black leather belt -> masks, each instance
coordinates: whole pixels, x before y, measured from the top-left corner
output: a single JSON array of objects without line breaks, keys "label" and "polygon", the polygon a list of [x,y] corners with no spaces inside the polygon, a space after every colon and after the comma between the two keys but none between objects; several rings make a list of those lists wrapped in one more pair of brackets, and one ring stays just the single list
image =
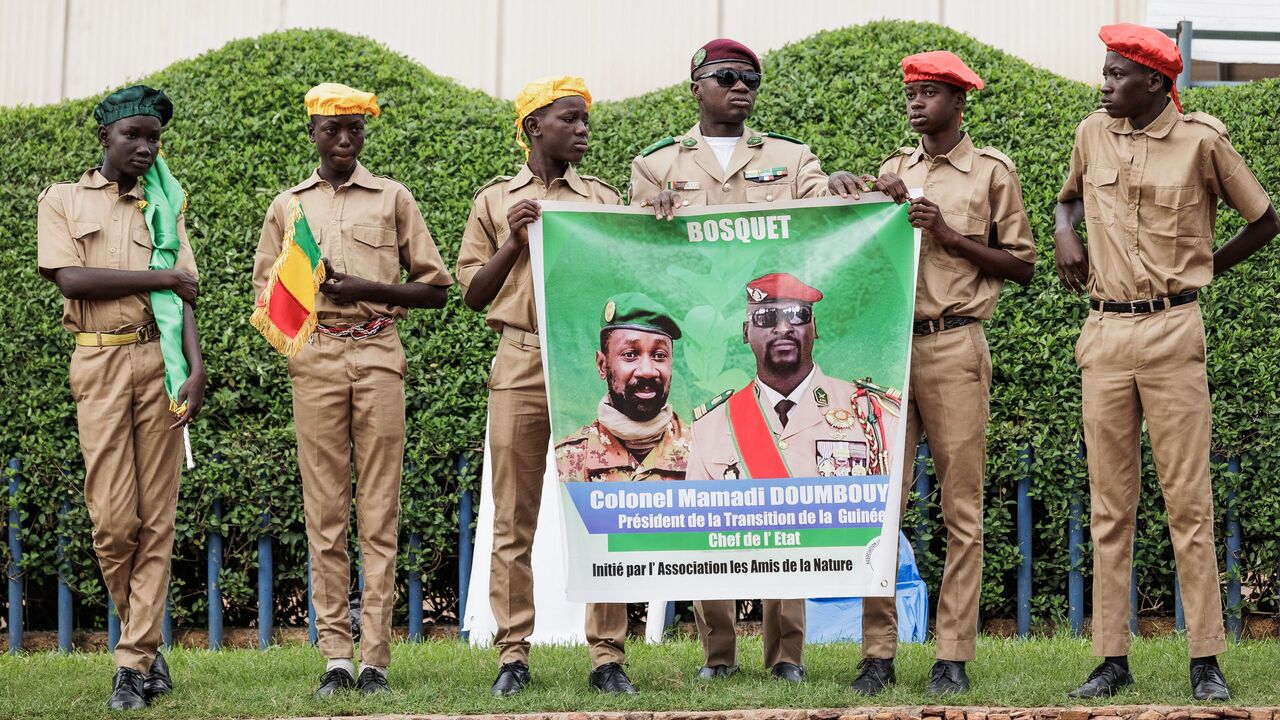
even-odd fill
[{"label": "black leather belt", "polygon": [[1165,298],[1157,298],[1145,300],[1129,301],[1100,301],[1091,299],[1090,303],[1092,308],[1107,313],[1144,314],[1162,311],[1167,309],[1194,302],[1198,299],[1198,291],[1192,291]]},{"label": "black leather belt", "polygon": [[913,326],[913,336],[923,336],[980,322],[979,318],[964,316],[946,316],[937,320],[930,320],[914,321]]}]

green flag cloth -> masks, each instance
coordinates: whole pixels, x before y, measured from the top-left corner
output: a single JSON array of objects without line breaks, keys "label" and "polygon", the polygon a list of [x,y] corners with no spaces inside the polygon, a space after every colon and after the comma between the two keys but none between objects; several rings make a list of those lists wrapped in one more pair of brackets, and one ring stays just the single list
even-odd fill
[{"label": "green flag cloth", "polygon": [[[152,239],[153,249],[149,267],[153,270],[173,269],[179,254],[178,219],[185,206],[186,194],[177,180],[170,172],[164,159],[158,156],[153,165],[142,178],[146,201],[142,211]],[[160,337],[160,345],[165,366],[165,387],[171,402],[171,410],[180,414],[186,410],[178,405],[178,393],[189,376],[189,367],[183,351],[183,300],[172,290],[151,290],[151,302]]]}]

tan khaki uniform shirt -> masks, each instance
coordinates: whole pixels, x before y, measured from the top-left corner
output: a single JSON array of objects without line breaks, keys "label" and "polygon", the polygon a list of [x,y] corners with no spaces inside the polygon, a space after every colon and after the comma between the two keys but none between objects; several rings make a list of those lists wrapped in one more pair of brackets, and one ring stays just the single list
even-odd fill
[{"label": "tan khaki uniform shirt", "polygon": [[[52,279],[52,271],[67,267],[99,268],[132,271],[149,271],[152,248],[152,239],[138,203],[146,198],[140,181],[127,193],[119,196],[117,186],[95,168],[85,172],[77,182],[54,184],[41,194],[38,201],[38,265],[42,273]],[[82,300],[64,299],[64,328],[70,332],[108,332],[137,327],[155,320],[148,292],[143,292],[109,300]],[[197,275],[197,268],[185,228],[185,216],[178,216],[180,247],[175,267]]]},{"label": "tan khaki uniform shirt", "polygon": [[674,137],[671,143],[636,157],[632,163],[629,200],[632,205],[655,197],[663,190],[675,190],[689,206],[770,202],[827,196],[827,176],[822,170],[818,159],[805,144],[746,128],[734,149],[726,172],[696,125],[683,135]]},{"label": "tan khaki uniform shirt", "polygon": [[[946,154],[935,157],[926,154],[922,143],[914,147],[903,147],[881,165],[880,173],[892,172],[900,176],[908,187],[923,189],[924,196],[938,205],[948,226],[971,241],[1005,250],[1018,259],[1033,264],[1035,260],[1035,243],[1023,202],[1020,184],[1012,160],[992,148],[975,148],[967,132],[959,144]],[[993,313],[1004,281],[984,273],[968,259],[937,244],[928,234],[923,234],[913,317],[917,320],[936,319],[951,315],[989,319]]]},{"label": "tan khaki uniform shirt", "polygon": [[690,429],[674,414],[659,443],[647,453],[643,461],[637,461],[624,444],[598,421],[584,426],[555,445],[555,453],[558,476],[561,482],[589,482],[667,480],[682,480],[685,476],[689,451]]},{"label": "tan khaki uniform shirt", "polygon": [[[523,199],[587,202],[614,206],[622,203],[620,194],[615,188],[593,176],[580,176],[571,165],[563,177],[554,179],[548,187],[525,164],[515,177],[496,177],[477,192],[464,232],[456,268],[456,275],[464,295],[476,274],[511,237],[506,215],[511,206]],[[490,304],[486,318],[489,325],[501,335],[505,328],[536,335],[538,331],[533,280],[528,250],[521,252],[498,293]],[[540,389],[544,386],[539,352],[519,351],[503,342],[500,346],[489,382],[490,389]]]},{"label": "tan khaki uniform shirt", "polygon": [[1231,144],[1224,124],[1205,113],[1180,114],[1171,101],[1162,113],[1144,129],[1134,129],[1127,118],[1111,118],[1101,109],[1091,114],[1078,126],[1068,175],[1057,200],[1064,202],[1083,198],[1088,239],[1089,272],[1088,287],[1092,299],[1120,301],[1166,297],[1206,287],[1213,275],[1213,240],[1218,198],[1241,214],[1250,223],[1260,218],[1270,205],[1270,198]]},{"label": "tan khaki uniform shirt", "polygon": [[[868,399],[856,397],[858,388],[852,383],[827,376],[817,366],[802,399],[789,411],[787,425],[783,427],[777,414],[762,397],[758,381],[746,392],[755,392],[762,405],[761,412],[771,430],[792,477],[847,476],[870,474],[877,469],[887,475],[897,460],[889,456],[885,446],[877,449],[884,454],[883,462],[872,462],[872,446],[855,416],[858,411],[868,413]],[[739,451],[728,413],[728,401],[723,401],[694,421],[692,446],[685,479],[693,480],[749,478],[749,473]],[[896,403],[881,400],[882,436],[888,441],[895,437],[900,410]]]},{"label": "tan khaki uniform shirt", "polygon": [[[383,284],[401,284],[401,268],[407,272],[406,282],[418,282],[438,286],[448,286],[453,283],[410,190],[395,180],[373,175],[358,162],[351,178],[336,190],[315,171],[308,179],[277,196],[267,211],[255,257],[253,278],[255,297],[261,295],[273,265],[281,252],[284,230],[289,220],[289,204],[294,196],[299,198],[308,224],[323,256],[330,260],[333,270]],[[325,325],[353,325],[381,316],[407,317],[407,308],[368,301],[342,305],[331,300],[322,292],[316,292],[316,309],[319,322]]]}]

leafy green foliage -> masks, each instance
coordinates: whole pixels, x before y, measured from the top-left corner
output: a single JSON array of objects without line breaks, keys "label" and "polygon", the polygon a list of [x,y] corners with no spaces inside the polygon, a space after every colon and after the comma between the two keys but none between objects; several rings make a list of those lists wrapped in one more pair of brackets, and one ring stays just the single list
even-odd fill
[{"label": "leafy green foliage", "polygon": [[[385,112],[370,123],[365,166],[403,181],[415,194],[447,262],[454,260],[473,191],[495,174],[515,172],[523,158],[512,140],[511,105],[459,86],[368,40],[330,31],[291,31],[237,42],[144,79],[172,96],[178,113],[165,134],[166,158],[191,195],[187,222],[203,276],[199,321],[211,381],[204,413],[191,432],[200,466],[183,476],[174,567],[174,614],[178,621],[202,622],[205,607],[204,554],[206,534],[216,529],[226,536],[223,588],[232,624],[249,624],[256,608],[255,544],[264,511],[276,544],[278,614],[282,622],[298,622],[305,614],[305,539],[285,362],[250,327],[252,257],[264,212],[274,194],[309,174],[315,159],[303,129],[302,95],[312,84],[336,79],[376,91]],[[1016,160],[1040,254],[1032,286],[1007,289],[988,331],[994,364],[989,450],[983,612],[986,617],[1013,615],[1017,554],[1014,503],[1021,445],[1031,444],[1035,515],[1034,611],[1041,621],[1059,622],[1066,614],[1068,503],[1073,492],[1087,492],[1087,473],[1077,454],[1081,433],[1079,379],[1071,353],[1087,304],[1060,288],[1052,268],[1053,199],[1065,173],[1075,125],[1096,106],[1096,89],[1051,74],[951,30],[920,23],[880,22],[815,36],[769,54],[754,127],[793,135],[809,142],[827,168],[873,173],[896,146],[917,142],[904,117],[899,57],[944,46],[960,54],[988,83],[972,96],[964,119],[977,144],[995,146]],[[0,418],[0,457],[21,457],[24,568],[32,625],[50,626],[57,574],[69,578],[82,603],[80,625],[102,624],[105,596],[93,558],[90,525],[79,493],[83,472],[66,372],[71,342],[61,328],[59,293],[36,273],[36,196],[49,183],[73,180],[97,161],[91,98],[47,107],[0,109],[0,134],[17,140],[0,159],[0,262],[11,271],[0,291]],[[1280,319],[1273,309],[1280,262],[1271,246],[1204,292],[1217,453],[1243,457],[1243,473],[1233,477],[1213,466],[1219,520],[1232,507],[1243,525],[1241,573],[1249,590],[1245,606],[1274,608],[1280,498],[1267,480],[1278,474],[1280,426]],[[408,427],[402,525],[423,537],[423,554],[411,558],[403,542],[400,569],[424,571],[433,606],[448,614],[454,593],[458,493],[473,486],[485,421],[485,376],[496,338],[454,292],[444,311],[416,311],[400,327],[411,369],[407,382]],[[593,147],[582,170],[625,188],[631,157],[658,138],[684,131],[696,121],[696,110],[684,84],[624,101],[599,103],[593,114]],[[1264,186],[1280,187],[1274,100],[1280,81],[1185,92],[1186,107],[1219,116]],[[1144,609],[1172,614],[1173,563],[1156,476],[1147,453],[1137,555]],[[936,593],[945,545],[935,489],[925,524],[929,550],[919,561]],[[1218,226],[1219,243],[1241,226],[1240,217],[1227,211]],[[58,565],[56,539],[60,525],[68,540],[66,564]],[[218,497],[226,511],[218,524],[209,509]],[[471,461],[464,478],[456,472],[459,457]],[[65,500],[72,509],[63,521],[57,512]]]}]

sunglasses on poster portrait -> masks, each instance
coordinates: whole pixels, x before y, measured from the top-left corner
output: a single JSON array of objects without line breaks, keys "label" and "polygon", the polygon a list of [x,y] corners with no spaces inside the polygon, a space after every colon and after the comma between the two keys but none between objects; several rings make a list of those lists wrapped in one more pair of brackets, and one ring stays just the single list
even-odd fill
[{"label": "sunglasses on poster portrait", "polygon": [[811,307],[800,305],[793,305],[784,307],[778,307],[760,308],[750,312],[749,317],[753,326],[759,328],[768,328],[775,327],[780,313],[785,317],[788,323],[793,326],[807,325],[813,321],[813,311]]},{"label": "sunglasses on poster portrait", "polygon": [[762,74],[754,71],[741,71],[729,68],[721,68],[697,77],[694,80],[714,78],[721,87],[731,88],[741,80],[749,90],[756,90],[760,87],[762,80]]}]

